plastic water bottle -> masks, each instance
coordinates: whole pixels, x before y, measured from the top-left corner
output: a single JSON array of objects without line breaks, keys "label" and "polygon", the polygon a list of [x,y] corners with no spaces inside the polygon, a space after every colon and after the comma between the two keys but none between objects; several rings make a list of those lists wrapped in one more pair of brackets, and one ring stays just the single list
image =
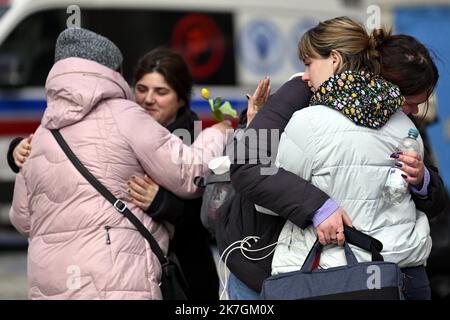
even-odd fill
[{"label": "plastic water bottle", "polygon": [[[383,191],[383,198],[385,202],[390,203],[396,205],[402,202],[409,192],[408,183],[401,175],[405,173],[394,165],[389,169],[389,173],[384,186]],[[408,132],[408,136],[402,139],[401,144],[397,147],[397,151],[415,151],[419,153],[419,144],[417,140],[418,132],[416,128],[411,128]]]}]

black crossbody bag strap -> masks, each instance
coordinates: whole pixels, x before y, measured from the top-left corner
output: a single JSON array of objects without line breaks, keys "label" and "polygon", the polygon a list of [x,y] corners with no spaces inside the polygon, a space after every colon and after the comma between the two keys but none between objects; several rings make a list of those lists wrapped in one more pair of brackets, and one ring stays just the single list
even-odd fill
[{"label": "black crossbody bag strap", "polygon": [[130,211],[122,200],[118,199],[103,185],[88,171],[76,156],[68,145],[58,129],[52,129],[51,132],[62,149],[71,162],[80,173],[102,196],[110,202],[117,211],[125,216],[136,228],[149,243],[152,250],[155,253],[162,266],[168,262],[157,242],[148,230],[136,216]]}]

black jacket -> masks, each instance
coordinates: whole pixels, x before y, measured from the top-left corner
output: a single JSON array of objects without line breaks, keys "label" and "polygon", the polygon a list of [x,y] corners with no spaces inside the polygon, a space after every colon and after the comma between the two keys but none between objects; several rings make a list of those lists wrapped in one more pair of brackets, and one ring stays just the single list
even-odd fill
[{"label": "black jacket", "polygon": [[433,160],[431,148],[426,131],[414,117],[410,117],[411,119],[419,130],[424,144],[424,157],[423,161],[430,174],[430,182],[428,188],[428,194],[426,198],[422,199],[418,196],[412,193],[412,198],[417,208],[426,214],[428,218],[432,218],[440,214],[448,204],[448,194],[444,184],[436,166]]},{"label": "black jacket", "polygon": [[[281,168],[276,168],[277,173],[272,175],[261,175],[261,168],[268,168],[269,164],[264,165],[260,163],[267,163],[274,160],[277,154],[277,150],[272,150],[270,135],[268,133],[267,149],[259,147],[255,149],[256,144],[254,138],[235,140],[234,159],[231,169],[232,184],[242,196],[255,203],[280,214],[283,218],[287,219],[304,228],[311,223],[312,215],[316,210],[320,208],[329,197],[323,191],[296,175]],[[281,134],[294,112],[309,106],[311,93],[307,85],[299,77],[287,82],[274,93],[255,117],[247,129],[256,131],[256,141],[260,139],[260,129],[275,129]],[[238,153],[242,149],[246,151],[244,155]]]},{"label": "black jacket", "polygon": [[8,149],[7,158],[8,164],[13,172],[16,173],[18,173],[20,169],[15,163],[13,156],[13,152],[16,146],[21,142],[23,138],[21,137],[15,137],[11,142]]}]

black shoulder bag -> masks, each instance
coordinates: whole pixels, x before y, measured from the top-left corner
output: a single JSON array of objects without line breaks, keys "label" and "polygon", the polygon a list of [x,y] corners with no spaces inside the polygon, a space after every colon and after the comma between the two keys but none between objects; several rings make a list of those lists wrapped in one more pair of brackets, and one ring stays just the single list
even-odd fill
[{"label": "black shoulder bag", "polygon": [[157,257],[161,264],[162,269],[162,273],[160,286],[164,300],[187,300],[187,294],[188,288],[187,283],[175,255],[171,253],[167,256],[164,255],[157,242],[148,230],[136,216],[130,211],[122,200],[118,199],[89,172],[72,151],[59,131],[54,128],[51,132],[66,155],[75,167],[86,180],[104,197],[112,204],[117,211],[125,216],[136,228],[149,243],[152,250]]}]

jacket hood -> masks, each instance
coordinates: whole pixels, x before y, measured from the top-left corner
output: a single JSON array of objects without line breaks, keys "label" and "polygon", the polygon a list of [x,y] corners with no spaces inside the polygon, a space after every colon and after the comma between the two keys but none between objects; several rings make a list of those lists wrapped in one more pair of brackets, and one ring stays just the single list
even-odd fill
[{"label": "jacket hood", "polygon": [[68,58],[59,61],[53,66],[47,78],[45,89],[46,89],[47,106],[42,120],[42,124],[45,128],[52,129],[58,129],[80,121],[93,109],[101,102],[105,100],[119,98],[134,101],[134,99],[129,86],[121,74],[98,63],[89,60],[78,58]]},{"label": "jacket hood", "polygon": [[358,125],[378,129],[385,125],[389,119],[402,105],[404,99],[398,87],[382,78],[371,73],[363,72],[346,71],[332,76],[319,87],[311,98],[311,105],[324,105],[337,110]]}]

